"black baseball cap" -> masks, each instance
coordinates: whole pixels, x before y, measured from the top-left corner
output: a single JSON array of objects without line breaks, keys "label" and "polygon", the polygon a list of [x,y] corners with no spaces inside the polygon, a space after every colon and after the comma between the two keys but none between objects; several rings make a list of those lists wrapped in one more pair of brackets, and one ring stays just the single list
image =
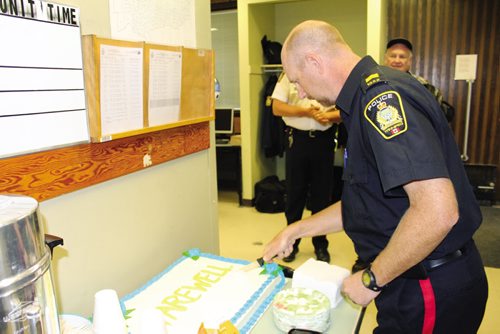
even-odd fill
[{"label": "black baseball cap", "polygon": [[392,47],[393,45],[398,44],[402,44],[407,47],[410,51],[413,51],[413,48],[411,42],[406,39],[402,38],[397,38],[390,40],[387,44],[386,49],[388,49]]}]

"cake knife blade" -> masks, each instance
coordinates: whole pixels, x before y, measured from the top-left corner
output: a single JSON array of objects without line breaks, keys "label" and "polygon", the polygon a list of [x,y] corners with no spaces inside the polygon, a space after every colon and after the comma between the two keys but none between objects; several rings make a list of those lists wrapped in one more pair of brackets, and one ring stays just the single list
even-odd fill
[{"label": "cake knife blade", "polygon": [[[257,261],[252,262],[249,264],[239,269],[240,271],[244,271],[246,272],[251,270],[257,268],[264,266],[265,262],[262,257],[259,258],[255,260]],[[290,267],[280,264],[280,266],[283,270],[283,272],[284,276],[288,278],[292,278],[294,273],[294,269]],[[278,256],[274,256],[272,259],[276,258]]]},{"label": "cake knife blade", "polygon": [[262,267],[265,263],[265,262],[262,257],[259,258],[255,260],[257,261],[254,261],[240,268],[241,271],[249,271],[256,268]]}]

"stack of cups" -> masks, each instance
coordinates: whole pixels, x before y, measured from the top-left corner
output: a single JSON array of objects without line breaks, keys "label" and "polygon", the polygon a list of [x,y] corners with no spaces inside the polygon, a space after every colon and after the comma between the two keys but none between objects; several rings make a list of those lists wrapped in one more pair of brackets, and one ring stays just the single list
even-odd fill
[{"label": "stack of cups", "polygon": [[95,334],[126,334],[127,330],[124,317],[123,317],[118,297],[116,291],[111,289],[99,290],[95,295],[93,318],[93,329]]}]

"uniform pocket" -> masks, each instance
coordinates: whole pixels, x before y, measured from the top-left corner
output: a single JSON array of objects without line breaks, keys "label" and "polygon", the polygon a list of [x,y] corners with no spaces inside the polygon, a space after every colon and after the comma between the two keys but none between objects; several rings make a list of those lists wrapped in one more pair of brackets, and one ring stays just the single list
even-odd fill
[{"label": "uniform pocket", "polygon": [[347,165],[344,170],[342,178],[343,181],[351,185],[354,184],[364,184],[368,182],[368,174],[367,163],[364,158],[357,159],[355,160],[351,157],[349,157]]}]

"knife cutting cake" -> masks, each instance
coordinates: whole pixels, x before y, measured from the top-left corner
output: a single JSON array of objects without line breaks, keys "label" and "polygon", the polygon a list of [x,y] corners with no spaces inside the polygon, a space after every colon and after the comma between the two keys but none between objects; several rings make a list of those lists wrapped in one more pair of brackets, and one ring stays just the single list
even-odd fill
[{"label": "knife cutting cake", "polygon": [[207,328],[218,328],[220,324],[229,321],[239,330],[240,334],[248,333],[270,304],[277,293],[283,288],[285,281],[281,268],[277,265],[272,263],[247,271],[241,270],[249,261],[232,259],[201,252],[197,248],[188,251],[170,266],[139,289],[124,297],[121,302],[130,334],[134,334],[134,329],[139,327],[137,314],[142,310],[148,308],[156,308],[162,312],[165,322],[166,329],[169,334],[196,334],[202,323]]}]

